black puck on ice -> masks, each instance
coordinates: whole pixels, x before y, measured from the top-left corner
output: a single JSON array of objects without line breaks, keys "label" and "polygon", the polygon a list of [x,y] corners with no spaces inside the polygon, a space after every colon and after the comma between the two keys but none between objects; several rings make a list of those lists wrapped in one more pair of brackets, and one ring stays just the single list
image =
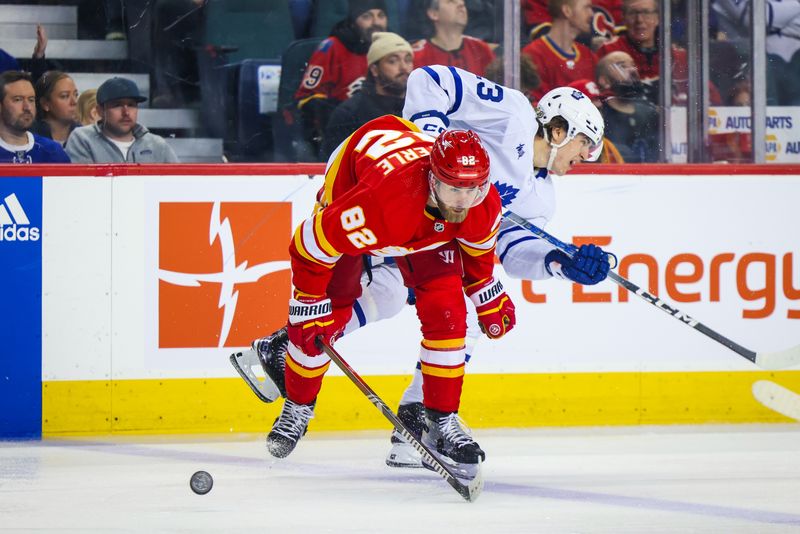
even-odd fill
[{"label": "black puck on ice", "polygon": [[211,491],[213,484],[213,478],[207,471],[198,471],[191,476],[190,483],[190,487],[192,491],[199,495],[204,495]]}]

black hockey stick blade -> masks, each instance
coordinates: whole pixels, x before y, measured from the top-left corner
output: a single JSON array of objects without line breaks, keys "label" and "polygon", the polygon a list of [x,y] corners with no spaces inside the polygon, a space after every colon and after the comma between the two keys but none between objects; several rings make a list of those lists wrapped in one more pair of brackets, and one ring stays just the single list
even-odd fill
[{"label": "black hockey stick blade", "polygon": [[[613,271],[609,271],[608,278],[627,290],[635,294],[647,302],[660,309],[678,320],[682,323],[696,330],[764,369],[775,370],[800,365],[800,346],[781,351],[768,353],[764,352],[756,352],[742,346],[686,314]],[[551,244],[571,257],[578,250],[574,245],[566,244],[529,221],[510,211],[505,211],[503,218],[528,231]]]},{"label": "black hockey stick blade", "polygon": [[439,461],[430,449],[413,436],[405,425],[389,407],[350,366],[335,349],[334,349],[319,336],[316,340],[317,344],[325,353],[359,389],[375,407],[379,409],[386,419],[390,421],[394,427],[422,456],[432,467],[434,471],[447,481],[463,498],[469,502],[476,501],[483,488],[483,480],[480,465],[476,477],[467,483],[463,483],[446,464]]},{"label": "black hockey stick blade", "polygon": [[259,378],[254,369],[264,372],[257,354],[251,348],[244,351],[233,353],[229,358],[231,363],[238,373],[258,398],[265,403],[272,403],[281,396],[280,392],[277,386],[268,375],[264,374],[264,378]]}]

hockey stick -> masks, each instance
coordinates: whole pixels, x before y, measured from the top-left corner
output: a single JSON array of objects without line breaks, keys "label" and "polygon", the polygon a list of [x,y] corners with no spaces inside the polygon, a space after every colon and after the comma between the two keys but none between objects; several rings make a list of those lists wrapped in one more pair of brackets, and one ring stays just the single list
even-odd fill
[{"label": "hockey stick", "polygon": [[752,384],[752,392],[755,399],[768,408],[790,418],[800,421],[800,394],[794,392],[776,383],[769,380],[759,380]]},{"label": "hockey stick", "polygon": [[[769,353],[755,352],[742,346],[696,320],[655,296],[613,271],[609,271],[608,277],[614,282],[687,325],[702,333],[764,369],[773,370],[794,366],[800,364],[800,346],[781,351]],[[529,231],[538,237],[553,245],[571,257],[578,250],[574,245],[564,243],[537,226],[510,211],[503,213],[503,218]]]},{"label": "hockey stick", "polygon": [[335,349],[334,349],[319,336],[316,340],[318,346],[342,371],[358,388],[376,408],[380,410],[386,419],[390,421],[394,427],[423,457],[433,467],[434,471],[447,481],[465,500],[472,502],[476,500],[482,491],[483,485],[482,475],[479,468],[477,476],[468,484],[462,483],[448,466],[439,461],[430,449],[413,436],[405,425],[388,406],[350,366]]}]

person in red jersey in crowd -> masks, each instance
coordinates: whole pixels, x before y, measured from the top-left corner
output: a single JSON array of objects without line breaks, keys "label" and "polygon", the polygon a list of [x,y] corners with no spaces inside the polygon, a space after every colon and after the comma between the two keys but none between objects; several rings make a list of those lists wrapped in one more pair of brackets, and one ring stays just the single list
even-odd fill
[{"label": "person in red jersey in crowd", "polygon": [[[593,50],[597,38],[601,43],[613,37],[622,19],[622,0],[593,0],[592,5],[593,12],[592,29],[592,38]],[[548,11],[548,0],[522,0],[522,14],[524,25],[530,39],[533,40],[547,33],[551,27],[552,17]]]},{"label": "person in red jersey in crowd", "polygon": [[372,41],[372,33],[386,31],[388,23],[385,0],[348,0],[348,16],[334,26],[329,37],[322,41],[310,58],[303,77],[294,96],[304,124],[305,136],[317,149],[322,132],[336,106],[349,98],[360,89],[367,73],[367,63],[366,56]]},{"label": "person in red jersey in crowd", "polygon": [[501,200],[489,181],[489,157],[476,133],[466,130],[450,130],[434,139],[409,122],[394,116],[382,116],[364,125],[340,145],[329,161],[319,209],[298,227],[290,245],[294,297],[289,301],[288,344],[284,373],[286,394],[283,409],[267,438],[268,451],[278,459],[288,456],[305,433],[330,361],[317,344],[318,336],[331,344],[338,338],[352,314],[353,303],[361,294],[362,255],[394,257],[407,287],[414,289],[422,336],[420,355],[423,378],[423,399],[427,428],[420,439],[467,481],[476,477],[485,454],[460,423],[458,413],[465,367],[466,307],[464,293],[475,302],[481,327],[489,338],[500,338],[515,325],[514,306],[493,273],[496,240],[500,222]]},{"label": "person in red jersey in crowd", "polygon": [[432,26],[431,37],[427,39],[423,39],[413,44],[415,66],[440,65],[459,67],[479,75],[483,75],[487,66],[496,56],[487,42],[463,34],[468,22],[468,12],[463,0],[429,0],[426,11],[427,18]]},{"label": "person in red jersey in crowd", "polygon": [[[658,103],[658,86],[660,75],[659,47],[657,34],[660,21],[659,14],[659,4],[657,0],[623,0],[622,13],[626,30],[597,50],[597,57],[601,58],[613,52],[624,52],[631,56],[637,67],[641,81],[645,84],[645,94],[652,103]],[[672,104],[686,103],[688,87],[687,51],[673,44],[672,49],[672,75],[673,81]],[[709,97],[712,105],[721,105],[721,98],[719,92],[713,84],[709,82]]]},{"label": "person in red jersey in crowd", "polygon": [[547,6],[553,19],[552,26],[549,33],[535,40],[522,49],[522,53],[531,57],[535,64],[541,80],[540,86],[533,94],[537,100],[554,88],[567,85],[577,79],[594,79],[596,60],[594,55],[588,47],[575,41],[579,36],[590,34],[593,14],[591,0],[551,0]]}]

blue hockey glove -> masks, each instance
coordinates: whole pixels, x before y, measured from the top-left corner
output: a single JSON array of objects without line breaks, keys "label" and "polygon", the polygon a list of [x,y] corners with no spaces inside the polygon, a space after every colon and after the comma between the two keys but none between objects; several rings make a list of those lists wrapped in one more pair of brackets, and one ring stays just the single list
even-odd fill
[{"label": "blue hockey glove", "polygon": [[572,258],[560,250],[552,250],[545,256],[545,265],[548,272],[553,276],[564,278],[583,285],[593,285],[602,281],[607,277],[610,267],[609,255],[599,247],[593,244],[584,244],[574,254]]}]

